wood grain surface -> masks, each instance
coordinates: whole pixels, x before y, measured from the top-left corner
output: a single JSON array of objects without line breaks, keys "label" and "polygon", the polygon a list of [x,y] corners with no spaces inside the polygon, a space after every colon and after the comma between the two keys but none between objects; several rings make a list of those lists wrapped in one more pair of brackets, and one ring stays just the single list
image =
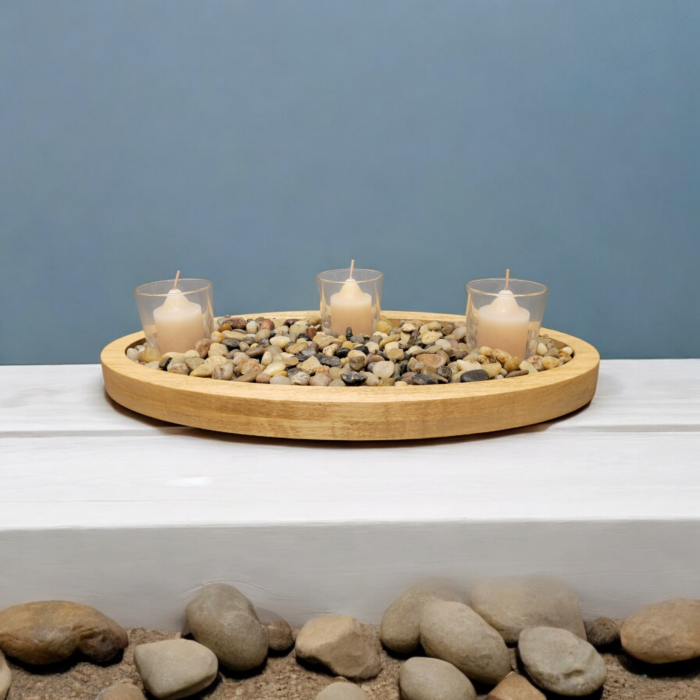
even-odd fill
[{"label": "wood grain surface", "polygon": [[[172,423],[222,432],[280,438],[353,441],[422,439],[473,434],[510,429],[547,421],[575,411],[590,402],[596,390],[599,362],[598,352],[589,344],[572,336],[544,329],[552,337],[568,344],[575,351],[574,359],[565,365],[542,373],[507,380],[437,386],[379,387],[348,388],[280,386],[217,381],[156,371],[137,364],[126,357],[126,349],[142,340],[142,332],[117,339],[103,350],[101,360],[106,390],[114,401],[138,413]],[[384,314],[391,320],[419,317],[427,321],[461,321],[463,316],[395,311],[388,311]],[[318,312],[296,311],[243,315],[247,317],[303,318]]]}]

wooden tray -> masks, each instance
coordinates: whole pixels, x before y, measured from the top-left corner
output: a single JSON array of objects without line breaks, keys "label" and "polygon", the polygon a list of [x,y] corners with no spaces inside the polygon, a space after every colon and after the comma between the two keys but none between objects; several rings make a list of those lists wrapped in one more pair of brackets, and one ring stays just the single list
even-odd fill
[{"label": "wooden tray", "polygon": [[[537,374],[499,381],[430,386],[340,388],[252,384],[190,377],[146,368],[133,362],[125,355],[126,349],[145,341],[141,332],[120,338],[104,348],[101,358],[105,386],[110,398],[128,409],[163,421],[216,431],[249,435],[293,439],[359,441],[425,439],[505,430],[543,422],[565,415],[589,403],[595,394],[600,356],[593,346],[572,336],[544,329],[552,338],[563,341],[574,350],[574,359],[566,365]],[[419,318],[428,321],[462,321],[464,316],[410,312],[385,311],[388,319]],[[318,311],[243,314],[243,318],[305,318]]]}]

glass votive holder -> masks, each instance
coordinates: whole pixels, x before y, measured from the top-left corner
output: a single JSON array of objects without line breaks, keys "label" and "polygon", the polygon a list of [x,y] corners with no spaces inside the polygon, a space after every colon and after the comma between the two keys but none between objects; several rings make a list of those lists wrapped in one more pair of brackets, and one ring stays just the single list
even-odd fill
[{"label": "glass votive holder", "polygon": [[380,309],[383,283],[383,274],[377,270],[353,268],[352,277],[350,268],[321,272],[316,278],[320,296],[320,309],[323,333],[343,336],[349,326],[355,334],[373,335],[380,318]]},{"label": "glass votive holder", "polygon": [[506,278],[492,278],[471,281],[466,285],[467,299],[466,322],[467,331],[466,342],[470,348],[488,347],[502,350],[523,361],[535,353],[547,299],[547,286],[535,282],[510,278],[506,289]]},{"label": "glass votive holder", "polygon": [[143,284],[135,289],[134,293],[144,333],[148,345],[159,349],[161,353],[170,352],[185,352],[194,348],[196,342],[204,338],[209,338],[214,330],[213,299],[213,285],[209,280],[190,278],[180,278],[174,290],[174,279]]}]

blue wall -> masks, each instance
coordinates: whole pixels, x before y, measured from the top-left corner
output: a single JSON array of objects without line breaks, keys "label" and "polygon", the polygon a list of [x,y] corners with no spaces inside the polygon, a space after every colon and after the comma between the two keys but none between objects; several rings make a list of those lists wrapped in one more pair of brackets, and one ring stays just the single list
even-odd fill
[{"label": "blue wall", "polygon": [[0,363],[96,362],[102,345],[139,327],[131,289],[140,283],[173,276],[175,270],[214,280],[216,313],[305,308],[316,305],[315,272],[356,263],[385,271],[384,307],[464,313],[464,283],[474,278],[500,275],[508,265],[514,275],[547,283],[551,294],[545,323],[592,341],[605,357],[700,356],[700,2],[693,0],[363,0],[341,1],[5,0],[0,6]]}]

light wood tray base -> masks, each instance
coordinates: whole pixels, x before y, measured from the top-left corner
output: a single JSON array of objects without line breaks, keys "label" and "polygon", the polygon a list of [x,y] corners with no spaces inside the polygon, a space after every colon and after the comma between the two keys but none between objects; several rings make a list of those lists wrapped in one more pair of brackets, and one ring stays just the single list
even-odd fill
[{"label": "light wood tray base", "polygon": [[[122,406],[139,413],[168,422],[215,431],[248,435],[293,439],[357,441],[426,439],[506,430],[551,420],[576,410],[589,403],[595,394],[600,356],[593,346],[572,336],[544,329],[552,338],[563,341],[574,350],[574,359],[565,365],[542,373],[499,381],[433,386],[336,388],[267,385],[217,381],[157,371],[136,364],[126,356],[126,349],[144,340],[141,332],[120,338],[104,348],[101,358],[105,387],[110,397]],[[387,311],[383,314],[393,321],[408,318],[443,321],[462,321],[463,316],[414,312]],[[297,311],[247,314],[242,317],[304,318],[318,311]]]}]

